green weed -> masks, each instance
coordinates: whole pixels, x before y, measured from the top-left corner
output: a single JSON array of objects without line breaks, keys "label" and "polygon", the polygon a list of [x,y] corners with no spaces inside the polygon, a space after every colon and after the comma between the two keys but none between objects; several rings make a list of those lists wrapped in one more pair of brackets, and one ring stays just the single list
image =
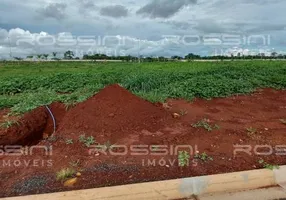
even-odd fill
[{"label": "green weed", "polygon": [[58,139],[58,137],[54,135],[53,135],[48,138],[47,139],[48,142],[56,142]]},{"label": "green weed", "polygon": [[103,145],[106,150],[113,149],[113,145],[109,142],[111,141],[108,141],[103,144],[105,145]]},{"label": "green weed", "polygon": [[204,152],[201,154],[196,153],[194,157],[195,159],[199,159],[205,162],[209,161],[213,161],[213,158],[211,156],[207,155],[208,154]]},{"label": "green weed", "polygon": [[189,166],[189,164],[190,154],[186,151],[179,151],[178,154],[178,165],[181,167]]},{"label": "green weed", "polygon": [[66,138],[65,143],[69,145],[69,144],[73,144],[73,140],[71,139],[67,139]]},{"label": "green weed", "polygon": [[63,169],[56,173],[56,180],[65,180],[72,177],[75,173],[75,170],[74,170],[70,168],[65,168],[67,169]]},{"label": "green weed", "polygon": [[216,124],[213,126],[209,124],[209,120],[207,119],[203,119],[194,124],[192,124],[192,127],[197,128],[201,127],[207,130],[208,131],[212,131],[213,129],[217,129],[221,128],[217,125]]},{"label": "green weed", "polygon": [[181,109],[179,112],[180,116],[183,116],[188,114],[188,111],[184,109]]},{"label": "green weed", "polygon": [[156,145],[152,145],[151,147],[151,151],[156,151],[160,148]]},{"label": "green weed", "polygon": [[252,136],[256,134],[257,131],[258,130],[252,127],[248,127],[250,128],[246,128],[247,132],[248,132],[248,136]]},{"label": "green weed", "polygon": [[0,124],[0,128],[7,129],[15,125],[19,125],[20,123],[18,121],[12,120],[7,120],[5,121]]},{"label": "green weed", "polygon": [[73,161],[69,162],[70,166],[74,167],[78,167],[80,164],[80,160],[76,160],[78,161]]},{"label": "green weed", "polygon": [[95,143],[94,137],[92,136],[86,137],[84,134],[79,136],[79,140],[80,142],[85,144],[86,147],[89,147]]},{"label": "green weed", "polygon": [[279,169],[279,166],[277,165],[273,165],[266,162],[262,159],[261,158],[258,162],[260,163],[258,164],[261,164],[264,168],[272,170],[277,169]]}]

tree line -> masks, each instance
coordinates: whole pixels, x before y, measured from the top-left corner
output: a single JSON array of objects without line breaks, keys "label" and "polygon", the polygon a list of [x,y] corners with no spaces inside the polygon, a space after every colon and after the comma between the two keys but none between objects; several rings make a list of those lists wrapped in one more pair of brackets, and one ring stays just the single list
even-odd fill
[{"label": "tree line", "polygon": [[[138,57],[129,55],[125,56],[110,56],[103,54],[83,55],[83,57],[82,58],[76,57],[75,56],[74,52],[69,50],[65,52],[63,58],[59,58],[57,57],[58,53],[54,51],[51,55],[47,54],[39,54],[35,56],[27,56],[27,59],[34,59],[32,58],[47,60],[49,59],[54,60],[59,60],[63,59],[68,60],[80,60],[78,59],[87,60],[114,60],[132,62],[163,62],[172,61],[195,60],[222,60],[239,59],[243,60],[260,59],[286,59],[286,55],[279,54],[275,52],[272,52],[271,55],[265,55],[264,53],[260,53],[256,55],[243,55],[239,53],[236,55],[227,56],[222,55],[210,56],[202,56],[191,53],[188,54],[183,57],[181,56],[163,57],[164,56],[156,57],[152,57],[148,56],[146,57],[140,56]],[[14,57],[14,59],[19,60],[23,59],[22,58]]]}]

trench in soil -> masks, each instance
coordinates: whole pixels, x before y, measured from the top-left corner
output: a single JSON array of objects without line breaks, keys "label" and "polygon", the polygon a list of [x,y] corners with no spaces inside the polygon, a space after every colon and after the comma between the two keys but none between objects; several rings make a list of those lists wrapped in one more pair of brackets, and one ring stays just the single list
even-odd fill
[{"label": "trench in soil", "polygon": [[[86,101],[79,104],[68,110],[62,103],[54,103],[49,106],[56,119],[57,125],[56,133],[52,135],[53,131],[53,122],[44,106],[24,115],[19,125],[0,132],[0,139],[1,145],[36,145],[40,147],[52,147],[52,154],[47,154],[41,149],[34,151],[32,155],[0,155],[0,177],[1,197],[89,188],[186,177],[223,173],[262,168],[263,164],[258,162],[263,159],[265,163],[276,165],[286,164],[285,156],[277,154],[276,150],[277,145],[282,145],[286,140],[286,126],[279,119],[286,119],[286,91],[279,91],[271,89],[261,89],[252,94],[235,96],[210,100],[196,99],[192,102],[181,100],[168,100],[166,104],[153,104],[134,95],[117,85],[110,85]],[[75,185],[70,188],[64,187],[62,182],[55,179],[56,172],[67,167],[74,169],[82,174]],[[185,167],[178,166],[178,156],[171,152],[172,147],[183,145],[191,146],[193,151],[188,148],[180,148],[190,152],[189,165]],[[106,151],[89,151],[94,149],[87,146],[79,139],[81,135],[94,138],[94,145],[105,145],[110,148]],[[235,145],[251,145],[251,154],[240,152],[234,155]],[[259,155],[253,150],[258,144],[260,152],[269,152],[269,147],[274,153],[267,156]],[[194,157],[196,150],[199,155],[205,153],[209,156],[205,159],[199,159]],[[203,118],[208,125],[207,127],[194,127],[198,122],[202,122]],[[137,148],[137,156],[131,148],[137,145],[146,145]],[[172,113],[178,113],[182,117],[174,118]],[[4,115],[8,110],[3,110],[0,114]],[[114,149],[108,145],[118,145]],[[283,146],[278,151],[286,151]]]}]

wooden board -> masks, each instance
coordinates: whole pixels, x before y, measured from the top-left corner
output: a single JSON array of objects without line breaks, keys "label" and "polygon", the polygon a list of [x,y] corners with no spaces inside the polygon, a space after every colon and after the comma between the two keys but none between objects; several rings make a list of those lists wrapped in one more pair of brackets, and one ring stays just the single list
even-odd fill
[{"label": "wooden board", "polygon": [[206,176],[195,177],[171,180],[127,185],[110,187],[81,190],[46,194],[7,198],[2,199],[4,200],[77,200],[81,199],[88,200],[123,200],[143,199],[149,200],[172,199],[191,197],[193,194],[198,195],[204,195],[213,193],[230,192],[268,187],[277,185],[276,178],[280,174],[284,174],[286,170],[286,166],[281,166],[279,170],[273,171],[266,169],[255,170],[231,173]]}]

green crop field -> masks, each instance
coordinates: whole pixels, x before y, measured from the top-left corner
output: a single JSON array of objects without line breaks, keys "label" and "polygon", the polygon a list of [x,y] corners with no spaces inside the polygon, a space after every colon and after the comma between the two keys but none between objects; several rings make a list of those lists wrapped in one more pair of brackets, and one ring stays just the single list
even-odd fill
[{"label": "green crop field", "polygon": [[278,89],[282,89],[286,88],[286,61],[231,61],[227,62],[191,62],[183,63],[179,62],[159,63],[106,63],[78,62],[0,62],[0,109],[7,108],[11,108],[11,113],[16,114],[21,114],[42,105],[47,105],[55,101],[63,102],[67,105],[72,105],[85,100],[94,94],[106,85],[114,83],[118,83],[132,92],[150,101],[154,102],[163,101],[168,98],[183,98],[191,101],[194,97],[199,97],[208,99],[216,97],[223,97],[235,94],[249,93],[258,88],[262,88],[269,87]]}]

